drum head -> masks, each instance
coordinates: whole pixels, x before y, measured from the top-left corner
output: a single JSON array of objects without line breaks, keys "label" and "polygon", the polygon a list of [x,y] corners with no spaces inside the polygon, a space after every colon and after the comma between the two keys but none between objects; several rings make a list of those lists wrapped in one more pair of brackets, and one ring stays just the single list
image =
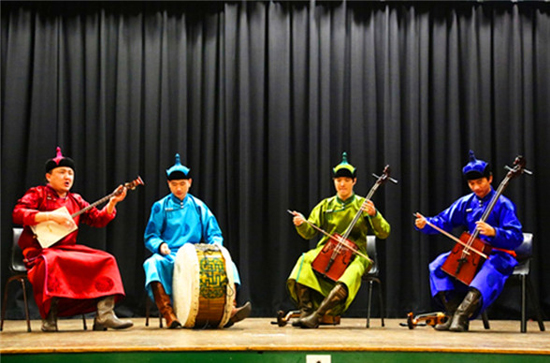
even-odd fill
[{"label": "drum head", "polygon": [[173,274],[173,305],[175,313],[181,323],[186,327],[193,327],[196,316],[198,312],[199,303],[198,298],[200,290],[199,277],[199,264],[194,244],[187,243],[179,249],[176,255]]}]

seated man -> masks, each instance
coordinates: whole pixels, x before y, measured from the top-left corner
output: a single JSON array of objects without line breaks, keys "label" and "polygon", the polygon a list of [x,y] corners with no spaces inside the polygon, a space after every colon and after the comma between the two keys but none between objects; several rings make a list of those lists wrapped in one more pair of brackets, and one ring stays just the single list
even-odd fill
[{"label": "seated man", "polygon": [[[302,328],[317,328],[325,314],[339,315],[346,311],[358,292],[363,274],[371,268],[371,262],[366,257],[366,237],[369,230],[373,231],[377,238],[383,239],[387,238],[390,232],[390,225],[376,208],[373,202],[355,194],[354,187],[357,181],[356,174],[356,168],[347,162],[347,156],[344,152],[342,162],[333,169],[333,181],[337,195],[322,200],[311,212],[308,221],[331,235],[338,234],[343,235],[360,210],[361,216],[351,231],[348,239],[356,244],[360,252],[347,267],[342,275],[335,281],[327,279],[313,269],[312,265],[330,238],[325,235],[318,243],[316,248],[304,253],[298,260],[287,281],[287,287],[292,300],[296,302],[301,311],[300,318],[293,326],[298,326]],[[306,239],[313,239],[318,233],[305,219],[303,215],[294,211],[293,222],[299,235]]]},{"label": "seated man", "polygon": [[483,222],[482,217],[497,192],[492,187],[493,176],[489,162],[476,159],[474,153],[470,150],[470,161],[463,169],[463,174],[472,192],[458,199],[449,207],[434,217],[416,217],[415,228],[426,234],[440,233],[437,228],[449,232],[458,227],[462,227],[472,234],[478,229],[481,241],[492,247],[487,259],[481,266],[469,286],[449,275],[441,269],[452,251],[440,255],[429,265],[431,293],[445,307],[448,318],[447,323],[436,325],[436,330],[448,330],[456,332],[463,332],[469,330],[469,320],[475,318],[491,305],[501,293],[505,282],[512,273],[517,264],[512,251],[523,242],[522,226],[517,217],[515,205],[506,196],[500,195],[487,219]]},{"label": "seated man", "polygon": [[[203,201],[188,193],[192,183],[190,169],[181,164],[179,154],[176,154],[176,163],[166,171],[168,185],[171,193],[160,200],[154,203],[144,236],[146,247],[154,254],[144,262],[146,277],[145,287],[149,295],[155,302],[169,329],[180,328],[181,324],[174,312],[172,304],[172,279],[177,251],[186,243],[203,243],[223,245],[222,233],[215,217]],[[248,317],[251,311],[251,305],[248,301],[244,306],[238,309],[234,307],[227,327]],[[233,263],[232,269],[237,291],[240,284],[240,278],[236,267]]]},{"label": "seated man", "polygon": [[[115,258],[106,252],[76,244],[78,230],[74,231],[47,248],[43,248],[35,237],[31,227],[41,223],[51,221],[71,229],[82,223],[95,227],[103,227],[116,217],[115,205],[125,199],[126,191],[123,186],[119,186],[118,194],[112,197],[104,208],[100,210],[94,207],[73,218],[70,216],[90,205],[79,195],[70,191],[74,181],[75,165],[73,160],[62,155],[58,146],[56,157],[47,161],[45,167],[47,185],[30,188],[22,198],[18,200],[13,212],[13,222],[25,227],[18,242],[23,252],[28,270],[28,277],[33,287],[34,297],[43,320],[42,331],[49,332],[57,331],[57,317],[88,313],[97,309],[97,314],[94,320],[93,330],[120,329],[131,327],[133,323],[127,320],[123,321],[118,319],[113,310],[115,303],[125,296],[120,274]],[[57,210],[65,206],[69,213],[63,213]]]}]

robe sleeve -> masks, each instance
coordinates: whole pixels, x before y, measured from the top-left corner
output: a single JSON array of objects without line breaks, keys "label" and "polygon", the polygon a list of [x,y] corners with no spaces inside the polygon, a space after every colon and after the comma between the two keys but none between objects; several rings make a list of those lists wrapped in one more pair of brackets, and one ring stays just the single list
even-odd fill
[{"label": "robe sleeve", "polygon": [[365,214],[376,237],[380,239],[385,239],[389,236],[391,228],[390,225],[378,210],[374,216],[368,216],[367,212]]},{"label": "robe sleeve", "polygon": [[203,238],[207,244],[214,244],[223,245],[223,238],[222,233],[216,218],[209,208],[205,204],[201,203],[199,206],[199,212],[201,215],[201,220],[203,224]]},{"label": "robe sleeve", "polygon": [[165,213],[160,202],[158,201],[153,204],[153,205],[148,223],[146,227],[144,235],[145,245],[147,249],[153,253],[158,253],[159,251],[160,245],[164,242],[161,238],[162,228],[165,218]]},{"label": "robe sleeve", "polygon": [[501,197],[498,206],[492,213],[496,213],[498,217],[499,225],[494,227],[496,232],[496,236],[484,238],[494,247],[510,250],[516,249],[523,241],[522,226],[516,215],[515,209],[515,205],[510,201]]},{"label": "robe sleeve", "polygon": [[[468,225],[464,217],[464,213],[462,212],[465,199],[461,198],[456,201],[449,207],[440,213],[436,216],[432,217],[426,217],[427,220],[432,224],[442,229],[447,232],[451,232],[454,228],[463,225]],[[415,226],[416,229],[426,234],[436,234],[440,233],[434,228],[427,224],[423,229],[419,229]]]},{"label": "robe sleeve", "polygon": [[12,214],[13,223],[19,225],[25,225],[30,226],[36,224],[35,219],[36,214],[39,212],[40,201],[43,199],[43,194],[40,189],[36,188],[32,188],[27,191],[23,197],[18,200]]},{"label": "robe sleeve", "polygon": [[[93,207],[81,215],[80,223],[83,223],[96,228],[103,228],[111,221],[116,217],[116,207],[110,215],[107,210],[107,205],[100,210],[95,207]],[[73,193],[73,196],[79,205],[80,210],[85,208],[89,206],[89,203],[86,201],[78,194]]]},{"label": "robe sleeve", "polygon": [[[325,209],[324,204],[325,205],[323,201],[316,205],[313,209],[308,217],[308,221],[313,224],[317,226],[322,226],[324,222],[323,211]],[[303,222],[300,226],[296,226],[296,230],[301,237],[307,240],[314,238],[318,233],[316,230],[307,223]]]}]

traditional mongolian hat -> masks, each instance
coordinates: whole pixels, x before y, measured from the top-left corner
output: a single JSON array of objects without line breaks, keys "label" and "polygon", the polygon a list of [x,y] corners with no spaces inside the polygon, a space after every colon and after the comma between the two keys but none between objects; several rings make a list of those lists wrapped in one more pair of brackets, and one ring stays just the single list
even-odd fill
[{"label": "traditional mongolian hat", "polygon": [[174,165],[168,169],[166,171],[167,179],[169,180],[173,180],[190,179],[191,177],[190,173],[190,169],[183,165],[181,163],[179,154],[176,154],[175,157],[176,161]]},{"label": "traditional mongolian hat", "polygon": [[60,147],[58,146],[56,150],[56,157],[51,159],[47,160],[45,164],[45,169],[46,173],[50,173],[54,168],[61,167],[69,167],[74,170],[75,170],[75,165],[74,161],[70,158],[69,157],[65,157],[62,155]]},{"label": "traditional mongolian hat", "polygon": [[463,172],[464,177],[468,180],[472,180],[479,179],[485,177],[489,178],[492,173],[490,164],[482,160],[476,159],[474,152],[470,149],[469,156],[470,160],[468,164],[464,165]]},{"label": "traditional mongolian hat", "polygon": [[352,165],[348,163],[347,157],[347,153],[343,151],[342,158],[342,162],[333,168],[333,176],[334,178],[343,177],[355,178],[356,176],[356,168]]}]

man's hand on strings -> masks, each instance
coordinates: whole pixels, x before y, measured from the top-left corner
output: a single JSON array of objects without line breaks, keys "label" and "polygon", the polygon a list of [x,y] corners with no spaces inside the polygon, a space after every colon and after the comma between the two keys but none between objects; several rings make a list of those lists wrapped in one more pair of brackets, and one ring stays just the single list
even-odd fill
[{"label": "man's hand on strings", "polygon": [[67,228],[72,228],[76,225],[73,219],[70,214],[54,210],[54,211],[47,212],[43,212],[39,213],[44,217],[40,220],[43,221],[53,221]]},{"label": "man's hand on strings", "polygon": [[115,191],[117,194],[110,198],[110,202],[113,202],[115,205],[120,202],[124,200],[127,194],[127,190],[123,185],[119,185],[119,186]]},{"label": "man's hand on strings", "polygon": [[362,210],[372,217],[376,215],[376,209],[374,204],[371,200],[367,200],[362,206]]},{"label": "man's hand on strings", "polygon": [[122,185],[120,185],[115,191],[115,193],[119,193],[111,197],[108,204],[107,205],[107,210],[109,214],[112,214],[116,204],[124,200],[127,194],[127,189]]},{"label": "man's hand on strings", "polygon": [[486,236],[493,237],[496,235],[496,230],[490,225],[485,222],[481,221],[477,221],[479,222],[476,222],[476,228],[480,233],[481,234]]}]

